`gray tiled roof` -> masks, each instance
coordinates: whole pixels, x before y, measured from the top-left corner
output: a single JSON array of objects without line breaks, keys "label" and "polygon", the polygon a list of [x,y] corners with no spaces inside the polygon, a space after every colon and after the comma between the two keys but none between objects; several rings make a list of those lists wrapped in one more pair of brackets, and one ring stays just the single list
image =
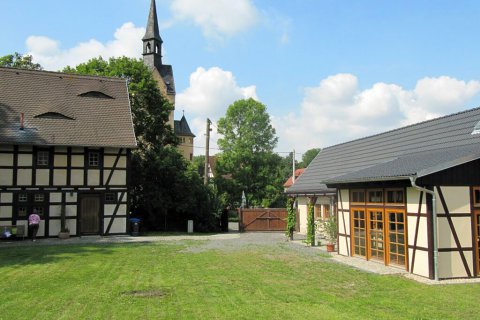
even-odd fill
[{"label": "gray tiled roof", "polygon": [[[452,164],[458,164],[473,160],[479,153],[480,135],[470,135],[474,127],[480,120],[480,108],[477,108],[379,134],[326,148],[321,151],[293,186],[289,188],[288,193],[299,194],[319,193],[335,189],[328,189],[325,183],[382,180],[394,180],[400,177],[413,174],[422,175],[435,172],[438,168],[447,167]],[[433,159],[432,152],[435,150]]]},{"label": "gray tiled roof", "polygon": [[151,4],[147,23],[146,32],[142,40],[158,39],[161,43],[162,42],[159,31],[157,16],[155,0],[151,0]]},{"label": "gray tiled roof", "polygon": [[175,120],[174,123],[174,131],[176,135],[181,136],[188,136],[195,137],[195,136],[191,131],[189,127],[188,123],[185,117],[186,116],[182,116],[181,120]]},{"label": "gray tiled roof", "polygon": [[370,167],[325,180],[324,182],[328,184],[335,184],[359,182],[372,181],[387,181],[399,179],[404,179],[411,176],[421,177],[471,161],[476,160],[480,158],[480,144],[474,144],[470,145],[440,149],[433,151],[429,151],[406,155],[385,163],[378,164]]},{"label": "gray tiled roof", "polygon": [[[7,144],[52,145],[66,146],[117,147],[136,147],[136,141],[134,132],[126,79],[74,75],[53,72],[0,68],[0,143]],[[23,112],[25,117],[25,129],[20,131],[20,116]]]},{"label": "gray tiled roof", "polygon": [[173,95],[176,93],[172,66],[170,65],[166,65],[162,64],[157,68],[161,76],[165,83],[167,91],[166,93],[169,94]]}]

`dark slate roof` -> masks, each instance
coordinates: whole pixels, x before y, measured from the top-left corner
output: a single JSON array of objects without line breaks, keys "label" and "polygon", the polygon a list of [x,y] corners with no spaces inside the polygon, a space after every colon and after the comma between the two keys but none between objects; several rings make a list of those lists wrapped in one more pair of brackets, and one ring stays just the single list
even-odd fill
[{"label": "dark slate roof", "polygon": [[[0,68],[0,143],[9,144],[108,147],[136,147],[136,142],[126,80],[118,78],[112,78],[74,75],[54,72],[26,70],[7,68]],[[20,130],[20,113],[25,113],[24,130]]]},{"label": "dark slate roof", "polygon": [[444,168],[474,160],[479,153],[480,135],[472,135],[473,128],[480,120],[480,107],[462,112],[412,125],[364,138],[325,148],[321,151],[295,183],[287,192],[295,194],[309,194],[336,190],[327,188],[327,184],[367,181],[394,180],[415,174],[421,176],[436,172]]},{"label": "dark slate roof", "polygon": [[151,4],[147,23],[146,32],[142,40],[158,39],[161,43],[162,41],[159,31],[157,16],[155,0],[151,0]]},{"label": "dark slate roof", "polygon": [[174,81],[173,70],[171,65],[164,65],[162,64],[157,68],[162,78],[163,79],[167,89],[166,93],[171,95],[175,95],[176,91],[175,90],[175,85]]},{"label": "dark slate roof", "polygon": [[181,120],[175,120],[174,123],[174,131],[176,135],[181,136],[188,136],[195,137],[195,136],[191,131],[189,127],[188,123],[185,117],[186,116],[182,116]]},{"label": "dark slate roof", "polygon": [[423,152],[401,156],[394,160],[376,165],[357,171],[325,180],[324,182],[328,184],[336,184],[371,181],[388,181],[402,179],[406,179],[411,176],[420,177],[426,176],[433,173],[460,165],[480,158],[480,144],[473,144],[471,145],[447,148],[431,151]]}]

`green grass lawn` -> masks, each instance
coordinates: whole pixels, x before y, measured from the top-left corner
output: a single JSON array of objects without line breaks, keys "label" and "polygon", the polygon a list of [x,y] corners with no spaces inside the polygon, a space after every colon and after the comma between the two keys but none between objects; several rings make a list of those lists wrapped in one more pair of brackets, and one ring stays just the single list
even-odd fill
[{"label": "green grass lawn", "polygon": [[479,319],[480,285],[427,286],[398,276],[383,276],[366,273],[332,262],[327,258],[307,255],[284,246],[259,248],[246,251],[217,251],[189,252],[184,249],[202,243],[190,241],[174,244],[163,243],[147,244],[119,244],[17,247],[0,249],[0,319],[232,319],[448,319]]}]

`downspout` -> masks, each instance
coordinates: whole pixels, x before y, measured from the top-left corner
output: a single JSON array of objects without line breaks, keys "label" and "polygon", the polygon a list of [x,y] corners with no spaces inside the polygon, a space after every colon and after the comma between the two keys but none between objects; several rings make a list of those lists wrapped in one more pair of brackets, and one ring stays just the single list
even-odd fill
[{"label": "downspout", "polygon": [[432,197],[432,221],[433,219],[432,226],[433,237],[434,271],[434,280],[439,282],[438,273],[438,255],[437,232],[437,223],[436,200],[436,195],[434,191],[419,186],[415,184],[416,177],[411,176],[410,179],[412,187],[420,191],[430,194]]}]

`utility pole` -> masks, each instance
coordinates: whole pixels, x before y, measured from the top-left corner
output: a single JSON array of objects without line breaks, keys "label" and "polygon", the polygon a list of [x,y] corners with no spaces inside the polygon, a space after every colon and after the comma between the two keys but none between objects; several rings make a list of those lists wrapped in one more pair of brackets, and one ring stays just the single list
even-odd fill
[{"label": "utility pole", "polygon": [[211,123],[210,119],[207,118],[206,129],[206,139],[205,158],[204,177],[204,184],[207,185],[208,185],[208,181],[209,179],[208,175],[209,159],[209,142],[211,129],[210,127]]},{"label": "utility pole", "polygon": [[295,149],[293,149],[292,160],[293,173],[292,180],[292,185],[295,181],[295,170],[296,172],[295,163]]}]

